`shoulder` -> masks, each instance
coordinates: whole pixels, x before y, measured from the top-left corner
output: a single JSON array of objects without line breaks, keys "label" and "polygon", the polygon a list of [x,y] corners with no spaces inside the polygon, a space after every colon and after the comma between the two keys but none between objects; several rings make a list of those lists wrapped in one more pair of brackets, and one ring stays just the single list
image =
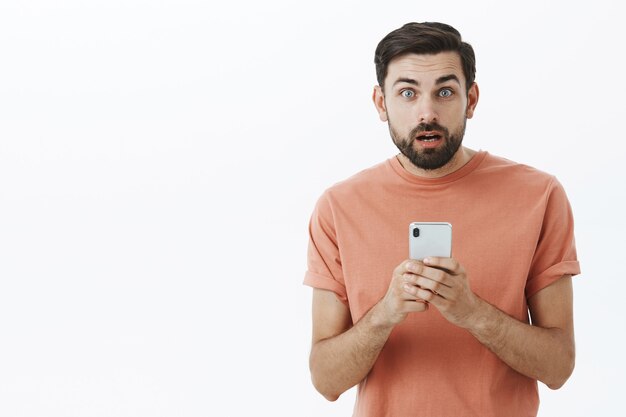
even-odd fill
[{"label": "shoulder", "polygon": [[390,160],[388,159],[370,167],[362,170],[349,177],[334,184],[326,189],[320,198],[333,202],[341,202],[354,200],[365,193],[371,194],[373,190],[383,186],[393,179],[393,171],[390,164]]},{"label": "shoulder", "polygon": [[480,177],[488,178],[489,180],[501,183],[509,187],[514,187],[520,190],[529,190],[533,189],[538,191],[542,190],[547,191],[560,186],[555,176],[526,164],[520,163],[495,155],[487,154],[481,166],[476,170],[476,174]]},{"label": "shoulder", "polygon": [[531,166],[488,153],[481,166],[481,170],[505,173],[511,175],[542,180],[549,182],[554,178],[551,174],[538,169]]}]

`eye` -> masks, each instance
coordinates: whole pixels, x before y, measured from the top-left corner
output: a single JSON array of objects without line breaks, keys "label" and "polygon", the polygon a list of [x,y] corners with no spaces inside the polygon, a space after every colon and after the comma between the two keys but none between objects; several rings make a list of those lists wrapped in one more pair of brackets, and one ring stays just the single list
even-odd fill
[{"label": "eye", "polygon": [[443,88],[445,89],[441,89],[438,94],[439,96],[440,97],[447,98],[452,96],[453,95],[453,91],[449,88]]},{"label": "eye", "polygon": [[406,89],[408,90],[403,90],[400,92],[401,96],[408,99],[409,98],[413,98],[415,95],[415,93],[411,90]]}]

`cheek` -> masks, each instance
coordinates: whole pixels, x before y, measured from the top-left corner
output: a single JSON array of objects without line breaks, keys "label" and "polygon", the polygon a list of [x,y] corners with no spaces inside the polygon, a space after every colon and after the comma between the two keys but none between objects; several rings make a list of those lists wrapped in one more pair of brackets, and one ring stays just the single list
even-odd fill
[{"label": "cheek", "polygon": [[388,111],[387,115],[388,119],[388,123],[391,128],[398,134],[402,137],[406,137],[411,130],[416,127],[416,123],[404,114],[398,113],[393,113]]},{"label": "cheek", "polygon": [[450,108],[446,109],[445,113],[442,113],[442,121],[445,121],[448,125],[452,126],[461,125],[464,123],[464,120],[467,116],[467,112],[468,110],[464,104],[460,103],[461,104],[453,106]]},{"label": "cheek", "polygon": [[396,125],[405,125],[413,123],[415,119],[414,110],[411,106],[406,105],[404,106],[387,106],[387,115],[390,120],[393,120]]}]

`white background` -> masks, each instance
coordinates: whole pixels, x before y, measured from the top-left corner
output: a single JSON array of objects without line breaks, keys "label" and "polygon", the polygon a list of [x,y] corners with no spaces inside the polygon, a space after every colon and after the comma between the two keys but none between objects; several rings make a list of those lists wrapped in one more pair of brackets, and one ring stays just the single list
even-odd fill
[{"label": "white background", "polygon": [[349,416],[355,391],[330,404],[315,392],[309,380],[310,288],[301,285],[305,268],[308,220],[316,200],[326,187],[397,153],[384,124],[379,122],[370,98],[375,79],[373,52],[383,35],[409,21],[443,21],[454,25],[475,48],[481,97],[474,120],[468,122],[465,145],[537,167],[556,175],[567,190],[575,215],[578,250],[583,274],[575,279],[577,368],[566,386],[556,392],[541,388],[540,416],[617,416],[623,411],[624,361],[624,244],[626,199],[624,165],[625,72],[623,7],[618,1],[568,2],[378,2],[236,2],[119,0],[5,1],[0,2],[0,416]]}]

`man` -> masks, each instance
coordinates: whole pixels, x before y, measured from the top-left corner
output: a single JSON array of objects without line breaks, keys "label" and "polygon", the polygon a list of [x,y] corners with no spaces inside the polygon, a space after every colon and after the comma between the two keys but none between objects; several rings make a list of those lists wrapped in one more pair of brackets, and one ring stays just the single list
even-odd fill
[{"label": "man", "polygon": [[[378,45],[375,56],[378,83],[372,97],[381,120],[386,123],[400,154],[329,188],[320,198],[310,221],[310,240],[305,284],[313,287],[313,330],[310,363],[313,384],[331,402],[358,383],[354,416],[536,416],[538,408],[537,379],[554,390],[564,385],[575,365],[571,276],[580,273],[575,249],[572,213],[563,188],[554,177],[527,166],[461,146],[467,118],[472,118],[479,98],[473,50],[453,27],[439,23],[410,23],[388,34]],[[408,225],[415,221],[441,221],[453,224],[452,258],[430,257],[422,261],[408,260]]]}]

